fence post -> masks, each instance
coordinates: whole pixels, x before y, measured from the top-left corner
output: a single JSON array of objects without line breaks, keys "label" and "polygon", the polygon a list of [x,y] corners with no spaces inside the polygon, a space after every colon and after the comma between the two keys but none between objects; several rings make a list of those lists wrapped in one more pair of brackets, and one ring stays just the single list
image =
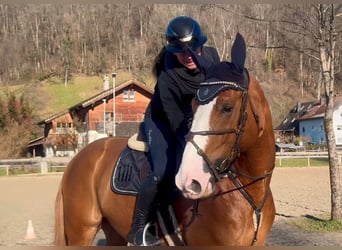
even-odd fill
[{"label": "fence post", "polygon": [[46,160],[45,159],[41,159],[40,164],[41,170],[41,174],[47,174],[48,172],[48,165]]}]

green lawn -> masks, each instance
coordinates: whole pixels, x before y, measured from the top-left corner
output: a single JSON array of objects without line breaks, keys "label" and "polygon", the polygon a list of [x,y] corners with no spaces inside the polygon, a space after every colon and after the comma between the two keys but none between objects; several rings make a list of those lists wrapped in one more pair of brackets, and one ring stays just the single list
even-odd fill
[{"label": "green lawn", "polygon": [[55,80],[53,79],[46,82],[42,87],[45,92],[49,98],[48,108],[47,109],[48,113],[52,114],[57,113],[66,109],[84,100],[89,98],[97,93],[99,93],[103,90],[103,86],[102,79],[96,76],[97,77],[79,77],[72,80],[65,86],[61,80]]},{"label": "green lawn", "polygon": [[297,158],[281,159],[281,161],[278,157],[275,162],[275,166],[278,167],[302,167],[313,166],[317,167],[322,166],[327,166],[329,165],[328,158],[318,158],[310,157],[310,158],[309,162],[307,157],[302,157],[304,158]]}]

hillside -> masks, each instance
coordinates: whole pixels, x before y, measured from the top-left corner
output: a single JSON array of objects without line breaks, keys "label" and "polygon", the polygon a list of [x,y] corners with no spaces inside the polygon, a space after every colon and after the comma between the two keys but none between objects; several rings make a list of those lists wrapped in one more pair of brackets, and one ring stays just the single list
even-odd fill
[{"label": "hillside", "polygon": [[[42,120],[52,115],[62,111],[102,91],[103,89],[103,81],[101,76],[85,76],[79,75],[73,77],[66,87],[62,80],[54,78],[35,83],[13,85],[8,89],[18,94],[24,93],[33,108],[35,123]],[[288,79],[279,79],[276,74],[264,74],[261,79],[258,79],[268,101],[272,112],[273,126],[276,127],[284,118],[292,107],[298,102],[310,101],[314,99],[314,91],[307,87],[304,90],[304,95],[302,96],[297,83]],[[137,77],[125,72],[118,72],[116,80],[117,85],[134,77]],[[150,77],[145,76],[137,79],[146,83],[149,88],[153,88],[154,80]],[[0,90],[7,89],[3,87]]]},{"label": "hillside", "polygon": [[[198,21],[208,39],[207,45],[215,46],[222,60],[231,59],[231,46],[238,32],[244,37],[247,49],[246,67],[257,75],[271,106],[273,117],[273,125],[277,126],[292,106],[299,102],[313,99],[315,84],[320,81],[320,55],[317,40],[327,41],[324,48],[328,54],[341,55],[341,46],[333,46],[334,52],[328,47],[331,36],[336,44],[341,44],[341,37],[342,18],[338,18],[340,5],[322,5],[320,9],[313,5],[259,5],[183,4],[177,5],[161,4],[133,5],[129,4],[63,5],[50,5],[1,5],[2,14],[0,18],[1,36],[0,51],[4,60],[0,60],[0,90],[8,88],[14,89],[19,93],[25,93],[32,103],[37,121],[63,110],[101,91],[103,74],[116,70],[118,74],[117,84],[131,78],[123,72],[134,72],[134,77],[152,87],[154,83],[149,76],[155,57],[165,43],[165,29],[172,18],[178,15],[189,15]],[[61,78],[68,74],[73,77],[66,87],[62,81],[53,77]],[[336,86],[341,80],[342,74],[338,67],[335,69]],[[321,27],[325,26],[324,20],[334,21],[325,28],[323,34]],[[302,92],[299,84],[301,80],[307,84]],[[336,28],[336,34],[328,33]],[[336,55],[336,67],[340,64]],[[81,73],[90,77],[75,75]],[[326,11],[331,8],[336,10]]]},{"label": "hillside", "polygon": [[[53,78],[38,82],[25,83],[12,85],[0,88],[1,93],[5,93],[7,91],[12,91],[18,95],[24,94],[27,100],[28,99],[31,106],[33,108],[34,122],[37,122],[47,118],[51,115],[61,112],[74,105],[97,94],[103,90],[103,78],[100,76],[90,76],[78,75],[71,78],[66,87],[61,79]],[[130,73],[118,71],[116,79],[116,84],[118,85],[134,77]],[[142,81],[147,82],[147,86],[151,85],[151,79],[143,79]],[[111,77],[110,79],[110,84],[112,84]]]}]

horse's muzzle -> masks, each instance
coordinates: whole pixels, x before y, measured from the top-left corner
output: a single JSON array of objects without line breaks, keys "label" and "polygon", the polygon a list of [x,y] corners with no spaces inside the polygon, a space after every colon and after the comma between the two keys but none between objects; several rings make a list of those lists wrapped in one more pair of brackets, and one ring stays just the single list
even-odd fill
[{"label": "horse's muzzle", "polygon": [[178,188],[182,193],[185,198],[192,199],[198,199],[205,198],[209,196],[213,193],[214,189],[213,190],[214,185],[209,181],[203,182],[200,181],[195,179],[187,180],[184,182],[180,182],[180,178],[176,178],[176,184]]}]

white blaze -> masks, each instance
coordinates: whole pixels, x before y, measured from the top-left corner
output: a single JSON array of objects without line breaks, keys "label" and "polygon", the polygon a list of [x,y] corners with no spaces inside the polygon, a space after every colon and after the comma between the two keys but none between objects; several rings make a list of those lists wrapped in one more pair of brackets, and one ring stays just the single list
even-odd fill
[{"label": "white blaze", "polygon": [[[176,176],[176,183],[179,189],[183,190],[189,185],[190,185],[193,179],[198,181],[203,184],[207,185],[206,181],[208,181],[210,177],[210,173],[204,171],[204,165],[202,156],[198,155],[196,149],[192,143],[188,142],[185,147],[181,164],[178,172]],[[210,118],[213,107],[216,102],[216,97],[212,101],[207,104],[198,106],[197,110],[195,113],[191,129],[192,132],[205,131],[210,131]],[[200,149],[205,150],[206,144],[207,144],[208,136],[199,135],[195,135],[193,138],[194,142],[198,145]]]}]

